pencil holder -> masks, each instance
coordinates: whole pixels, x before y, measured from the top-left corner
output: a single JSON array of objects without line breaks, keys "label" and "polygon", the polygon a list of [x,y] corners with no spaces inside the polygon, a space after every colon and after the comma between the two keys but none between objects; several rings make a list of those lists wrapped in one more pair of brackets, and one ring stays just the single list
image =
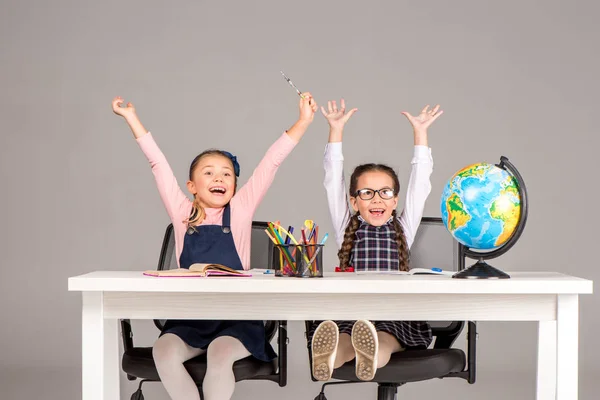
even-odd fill
[{"label": "pencil holder", "polygon": [[322,256],[323,258],[323,244],[284,244],[275,246],[276,249],[272,267],[275,271],[275,276],[284,277],[323,277]]}]

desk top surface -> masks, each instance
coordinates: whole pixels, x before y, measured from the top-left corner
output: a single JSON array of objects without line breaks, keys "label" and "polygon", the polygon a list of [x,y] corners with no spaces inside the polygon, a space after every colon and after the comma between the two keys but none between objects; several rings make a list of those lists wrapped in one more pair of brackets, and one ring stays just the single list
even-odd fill
[{"label": "desk top surface", "polygon": [[253,272],[253,277],[212,277],[208,278],[188,277],[181,278],[144,276],[141,271],[98,271],[68,278],[68,291],[142,292],[187,292],[210,293],[282,293],[295,294],[318,293],[393,294],[442,294],[446,293],[461,294],[593,294],[593,281],[554,272],[509,272],[511,279],[454,279],[448,276],[438,275],[392,275],[378,274],[360,275],[352,273],[326,273],[324,278],[302,278],[278,277],[258,271]]}]

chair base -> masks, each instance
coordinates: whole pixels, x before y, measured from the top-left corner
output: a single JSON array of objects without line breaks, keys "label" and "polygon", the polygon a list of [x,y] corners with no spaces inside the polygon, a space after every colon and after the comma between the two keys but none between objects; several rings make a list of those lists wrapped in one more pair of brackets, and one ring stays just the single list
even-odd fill
[{"label": "chair base", "polygon": [[141,380],[139,384],[138,388],[133,394],[132,393],[131,400],[144,400],[144,398],[142,390],[142,385],[146,382],[148,382],[148,380]]},{"label": "chair base", "polygon": [[[398,387],[404,385],[401,383],[379,383],[378,386],[377,396],[377,400],[396,400],[397,391]],[[314,400],[327,400],[324,391],[326,386],[334,385],[360,383],[368,383],[361,381],[342,381],[340,382],[330,382],[323,384],[321,391],[315,398]]]},{"label": "chair base", "polygon": [[327,400],[327,399],[324,392],[326,387],[327,386],[336,385],[347,384],[358,383],[360,382],[348,381],[340,381],[336,382],[328,382],[323,384],[320,393],[316,396],[314,400]]},{"label": "chair base", "polygon": [[378,387],[377,396],[377,400],[396,400],[397,390],[397,388],[401,385],[399,384],[379,384]]},{"label": "chair base", "polygon": [[[146,382],[157,382],[157,381],[146,379],[142,379],[139,384],[138,388],[132,395],[130,399],[133,400],[144,400],[144,396],[142,390],[142,385]],[[201,386],[198,386],[199,395],[201,400],[204,400],[203,392]]]}]

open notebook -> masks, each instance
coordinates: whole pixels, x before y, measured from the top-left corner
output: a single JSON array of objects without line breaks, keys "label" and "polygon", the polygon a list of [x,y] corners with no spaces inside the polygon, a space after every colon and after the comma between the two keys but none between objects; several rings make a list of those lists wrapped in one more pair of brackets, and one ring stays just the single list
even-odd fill
[{"label": "open notebook", "polygon": [[252,275],[244,271],[235,270],[220,264],[203,264],[197,263],[191,265],[189,269],[180,268],[165,270],[150,270],[144,271],[144,275],[156,277],[200,277],[221,276],[244,277],[251,277]]}]

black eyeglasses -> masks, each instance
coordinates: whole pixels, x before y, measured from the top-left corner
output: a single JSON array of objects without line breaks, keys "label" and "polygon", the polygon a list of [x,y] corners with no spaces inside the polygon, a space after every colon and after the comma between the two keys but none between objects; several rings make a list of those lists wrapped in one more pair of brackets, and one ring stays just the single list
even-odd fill
[{"label": "black eyeglasses", "polygon": [[373,199],[376,193],[378,193],[381,199],[388,200],[393,198],[395,194],[393,189],[389,188],[384,188],[377,190],[367,188],[356,191],[355,196],[360,198],[362,200],[369,200]]}]

